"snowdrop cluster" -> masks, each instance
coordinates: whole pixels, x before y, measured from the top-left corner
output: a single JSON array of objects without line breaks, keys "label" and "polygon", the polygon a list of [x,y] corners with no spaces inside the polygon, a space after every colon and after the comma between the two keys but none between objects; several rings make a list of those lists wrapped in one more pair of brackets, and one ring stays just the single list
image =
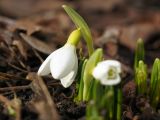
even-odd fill
[{"label": "snowdrop cluster", "polygon": [[[38,75],[40,76],[44,76],[49,74],[50,72],[54,79],[58,79],[60,80],[62,85],[66,88],[70,86],[73,82],[75,79],[78,69],[78,60],[76,52],[76,47],[80,39],[81,33],[79,28],[71,33],[66,44],[62,47],[56,50],[48,56],[44,62],[43,62],[38,71]],[[105,85],[115,85],[119,83],[120,83],[121,79],[119,74],[121,73],[121,66],[119,62],[114,60],[104,60],[106,61],[99,62],[97,66],[94,69],[92,74],[95,79],[100,80],[101,83]]]}]

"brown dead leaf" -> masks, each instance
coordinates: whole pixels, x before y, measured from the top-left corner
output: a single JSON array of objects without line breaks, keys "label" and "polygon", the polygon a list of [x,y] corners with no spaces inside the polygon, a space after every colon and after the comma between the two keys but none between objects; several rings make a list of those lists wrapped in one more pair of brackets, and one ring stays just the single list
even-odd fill
[{"label": "brown dead leaf", "polygon": [[20,36],[21,34],[21,36],[24,40],[26,42],[32,47],[41,52],[46,53],[44,54],[49,54],[53,52],[54,51],[54,47],[51,47],[45,43],[41,41],[34,37],[26,35],[26,34],[21,33]]},{"label": "brown dead leaf", "polygon": [[9,18],[2,16],[0,16],[0,28],[4,28],[2,29],[8,28],[8,26],[12,25],[16,22],[15,21]]},{"label": "brown dead leaf", "polygon": [[32,79],[33,80],[32,87],[33,90],[37,96],[36,101],[33,106],[34,106],[37,111],[39,114],[39,116],[40,120],[59,120],[59,116],[56,110],[55,104],[54,104],[53,100],[53,96],[51,97],[49,92],[41,77],[37,76],[37,74],[35,73],[28,73],[31,75],[28,75],[29,79]]},{"label": "brown dead leaf", "polygon": [[155,33],[159,33],[160,31],[160,29],[158,25],[156,24],[151,24],[147,23],[145,24],[135,24],[127,26],[119,27],[121,26],[114,27],[116,26],[108,26],[104,33],[104,34],[96,41],[101,43],[103,44],[107,42],[108,41],[112,41],[117,42],[115,41],[119,40],[119,43],[123,45],[132,50],[134,50],[136,45],[136,41],[140,38],[142,38],[146,43],[148,39],[149,38]]},{"label": "brown dead leaf", "polygon": [[29,16],[40,12],[49,10],[60,9],[62,4],[64,4],[64,2],[63,1],[47,0],[43,1],[45,0],[0,0],[0,11],[9,16],[16,17],[20,17]]},{"label": "brown dead leaf", "polygon": [[151,35],[152,37],[152,34],[157,32],[159,31],[160,33],[160,29],[159,26],[151,24],[135,24],[137,25],[127,26],[129,27],[124,27],[121,29],[120,42],[122,44],[133,50],[134,50],[136,45],[136,41],[140,38],[142,38],[145,42]]},{"label": "brown dead leaf", "polygon": [[33,33],[41,30],[41,27],[32,21],[23,19],[21,20],[19,20],[14,23],[14,24],[9,27],[9,30],[13,32],[14,31],[18,30],[22,30],[26,31],[27,35],[31,35]]},{"label": "brown dead leaf", "polygon": [[124,1],[118,0],[89,0],[85,1],[87,0],[82,0],[80,4],[80,6],[81,6],[83,10],[88,11],[92,11],[90,10],[94,11],[97,10],[101,10],[105,11],[113,9],[115,6],[120,4],[124,3]]}]

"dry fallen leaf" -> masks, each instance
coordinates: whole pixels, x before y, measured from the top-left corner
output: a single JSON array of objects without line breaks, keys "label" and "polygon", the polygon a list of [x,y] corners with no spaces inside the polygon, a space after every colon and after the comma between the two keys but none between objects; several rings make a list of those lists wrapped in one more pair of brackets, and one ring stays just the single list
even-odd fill
[{"label": "dry fallen leaf", "polygon": [[39,13],[43,11],[51,10],[60,9],[62,4],[64,4],[64,2],[63,1],[47,0],[43,1],[45,0],[0,0],[0,11],[7,13],[7,15],[14,17],[20,17],[29,16],[34,14]]},{"label": "dry fallen leaf", "polygon": [[84,0],[81,0],[80,5],[81,6],[83,10],[87,11],[91,11],[100,10],[107,11],[113,9],[116,5],[120,5],[124,3],[124,1],[118,0],[86,0],[88,1]]},{"label": "dry fallen leaf", "polygon": [[45,43],[41,41],[34,37],[26,35],[27,34],[20,33],[21,36],[25,41],[26,42],[32,47],[41,52],[46,53],[44,54],[49,54],[53,52],[54,51],[54,47],[51,47]]},{"label": "dry fallen leaf", "polygon": [[32,21],[30,20],[21,19],[23,20],[17,20],[14,24],[9,27],[9,30],[13,32],[14,31],[18,30],[22,30],[26,31],[27,35],[29,35],[33,34],[33,33],[41,30],[41,27]]},{"label": "dry fallen leaf", "polygon": [[135,24],[137,25],[133,25],[126,27],[121,28],[120,43],[124,45],[133,50],[134,50],[136,45],[136,41],[140,38],[141,38],[145,41],[154,33],[158,31],[160,31],[159,27],[155,24],[156,25],[150,24]]},{"label": "dry fallen leaf", "polygon": [[160,29],[158,25],[156,24],[149,24],[145,23],[147,24],[135,24],[127,26],[119,27],[121,26],[114,27],[116,26],[112,27],[114,26],[108,26],[104,33],[98,40],[100,42],[104,44],[105,42],[110,41],[114,41],[119,40],[119,43],[127,47],[132,50],[134,50],[136,45],[136,41],[140,38],[142,38],[146,43],[148,39],[155,33],[160,32]]}]

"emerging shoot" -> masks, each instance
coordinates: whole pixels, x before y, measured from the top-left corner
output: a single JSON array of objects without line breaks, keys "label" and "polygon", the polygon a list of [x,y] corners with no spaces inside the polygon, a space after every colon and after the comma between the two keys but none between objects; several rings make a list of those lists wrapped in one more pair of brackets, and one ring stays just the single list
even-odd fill
[{"label": "emerging shoot", "polygon": [[143,61],[141,60],[140,60],[138,65],[136,69],[135,76],[135,80],[137,87],[137,93],[143,95],[145,95],[147,92],[147,68]]},{"label": "emerging shoot", "polygon": [[150,90],[150,98],[152,107],[154,107],[156,109],[157,106],[160,101],[160,92],[159,94],[160,86],[160,61],[157,57],[154,62],[151,74]]},{"label": "emerging shoot", "polygon": [[144,44],[142,39],[138,39],[136,48],[135,53],[134,65],[134,69],[136,69],[138,66],[140,60],[144,61],[145,52],[144,48]]}]

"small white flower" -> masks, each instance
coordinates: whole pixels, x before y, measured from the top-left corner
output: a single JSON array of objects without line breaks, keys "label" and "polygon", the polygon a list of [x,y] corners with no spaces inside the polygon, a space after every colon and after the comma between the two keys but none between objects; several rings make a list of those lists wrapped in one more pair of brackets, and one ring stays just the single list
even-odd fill
[{"label": "small white flower", "polygon": [[119,62],[115,60],[107,60],[103,61],[99,63],[98,64],[94,69],[92,73],[93,76],[98,80],[100,80],[101,84],[108,85],[115,85],[119,84],[121,80],[120,76],[121,70],[121,66],[120,62]]},{"label": "small white flower", "polygon": [[76,51],[76,46],[80,38],[81,33],[79,28],[78,30],[76,30],[71,33],[67,42],[64,46],[58,49],[49,55],[44,62],[43,62],[38,71],[38,75],[42,76],[47,75],[50,73],[51,73],[54,79],[58,79],[60,80],[62,85],[66,88],[70,86],[73,82],[76,76],[78,68],[78,61]]},{"label": "small white flower", "polygon": [[38,71],[38,75],[44,76],[45,75],[49,74],[51,72],[52,75],[54,79],[60,79],[63,86],[66,88],[70,86],[74,80],[75,79],[78,67],[78,62],[76,53],[76,49],[74,45],[68,44],[66,44],[61,48],[55,51],[47,57],[47,58],[40,67]]}]

